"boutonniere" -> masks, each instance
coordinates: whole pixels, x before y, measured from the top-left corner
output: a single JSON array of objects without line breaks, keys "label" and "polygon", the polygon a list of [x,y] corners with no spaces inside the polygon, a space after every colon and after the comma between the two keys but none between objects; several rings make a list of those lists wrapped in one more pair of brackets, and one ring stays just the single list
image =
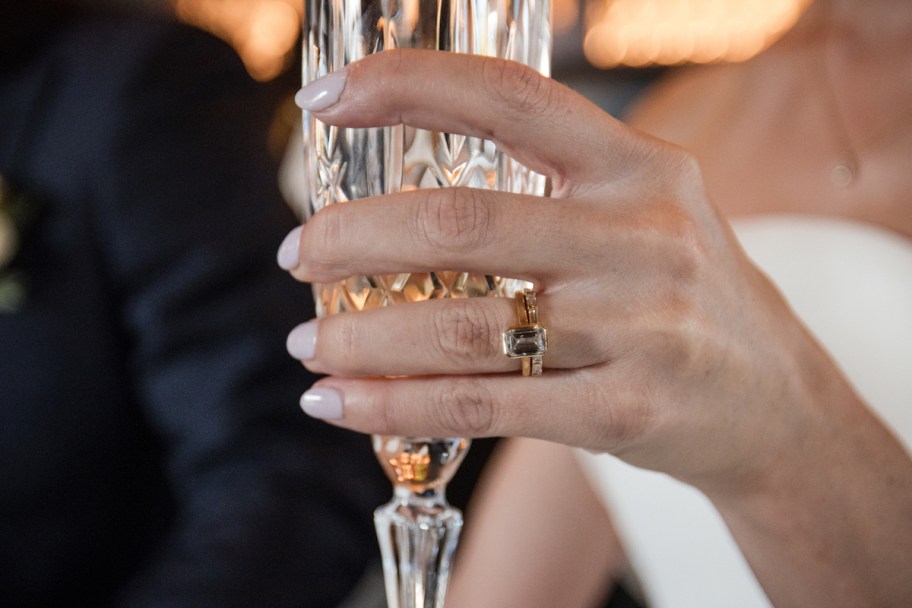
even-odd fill
[{"label": "boutonniere", "polygon": [[14,312],[20,309],[26,298],[26,275],[16,264],[26,232],[33,224],[38,215],[39,207],[38,202],[15,190],[1,174],[0,177],[0,314]]}]

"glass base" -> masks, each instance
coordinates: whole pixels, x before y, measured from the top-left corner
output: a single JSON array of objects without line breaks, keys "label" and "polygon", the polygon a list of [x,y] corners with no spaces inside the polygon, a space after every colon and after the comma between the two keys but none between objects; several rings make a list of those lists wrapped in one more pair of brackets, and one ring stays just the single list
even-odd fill
[{"label": "glass base", "polygon": [[461,511],[447,504],[442,489],[429,489],[423,492],[414,492],[406,486],[396,486],[393,500],[375,511],[374,520],[381,551],[388,608],[443,608],[452,559],[463,523]]}]

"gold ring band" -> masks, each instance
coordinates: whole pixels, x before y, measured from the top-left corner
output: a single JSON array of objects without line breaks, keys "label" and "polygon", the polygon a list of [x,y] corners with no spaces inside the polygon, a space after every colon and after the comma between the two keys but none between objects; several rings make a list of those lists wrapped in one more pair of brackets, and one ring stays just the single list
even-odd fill
[{"label": "gold ring band", "polygon": [[542,374],[543,366],[543,356],[547,350],[547,331],[539,322],[539,314],[536,293],[530,288],[522,291],[517,291],[515,297],[518,325],[508,328],[503,334],[503,350],[508,357],[522,359],[522,376],[538,376]]}]

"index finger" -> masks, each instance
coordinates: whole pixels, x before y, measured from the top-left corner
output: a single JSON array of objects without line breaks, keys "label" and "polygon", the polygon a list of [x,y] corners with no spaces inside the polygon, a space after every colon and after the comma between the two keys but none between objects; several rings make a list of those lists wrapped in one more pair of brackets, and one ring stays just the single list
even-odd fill
[{"label": "index finger", "polygon": [[491,139],[510,156],[531,169],[552,178],[555,192],[560,192],[565,183],[597,183],[617,172],[625,173],[632,159],[649,154],[644,148],[645,138],[565,86],[520,63],[490,57],[414,49],[395,49],[376,53],[349,65],[345,69],[309,83],[295,97],[299,106],[314,113],[322,121],[342,127],[372,127],[406,124],[414,127]]}]

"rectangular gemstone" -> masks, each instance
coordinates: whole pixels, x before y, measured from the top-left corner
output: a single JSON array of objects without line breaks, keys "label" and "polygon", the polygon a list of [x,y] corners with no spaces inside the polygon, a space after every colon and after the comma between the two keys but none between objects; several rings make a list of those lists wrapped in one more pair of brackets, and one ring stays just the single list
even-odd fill
[{"label": "rectangular gemstone", "polygon": [[543,355],[547,348],[547,334],[545,328],[538,325],[533,326],[513,328],[506,331],[503,336],[504,344],[504,352],[511,357],[522,357]]}]

